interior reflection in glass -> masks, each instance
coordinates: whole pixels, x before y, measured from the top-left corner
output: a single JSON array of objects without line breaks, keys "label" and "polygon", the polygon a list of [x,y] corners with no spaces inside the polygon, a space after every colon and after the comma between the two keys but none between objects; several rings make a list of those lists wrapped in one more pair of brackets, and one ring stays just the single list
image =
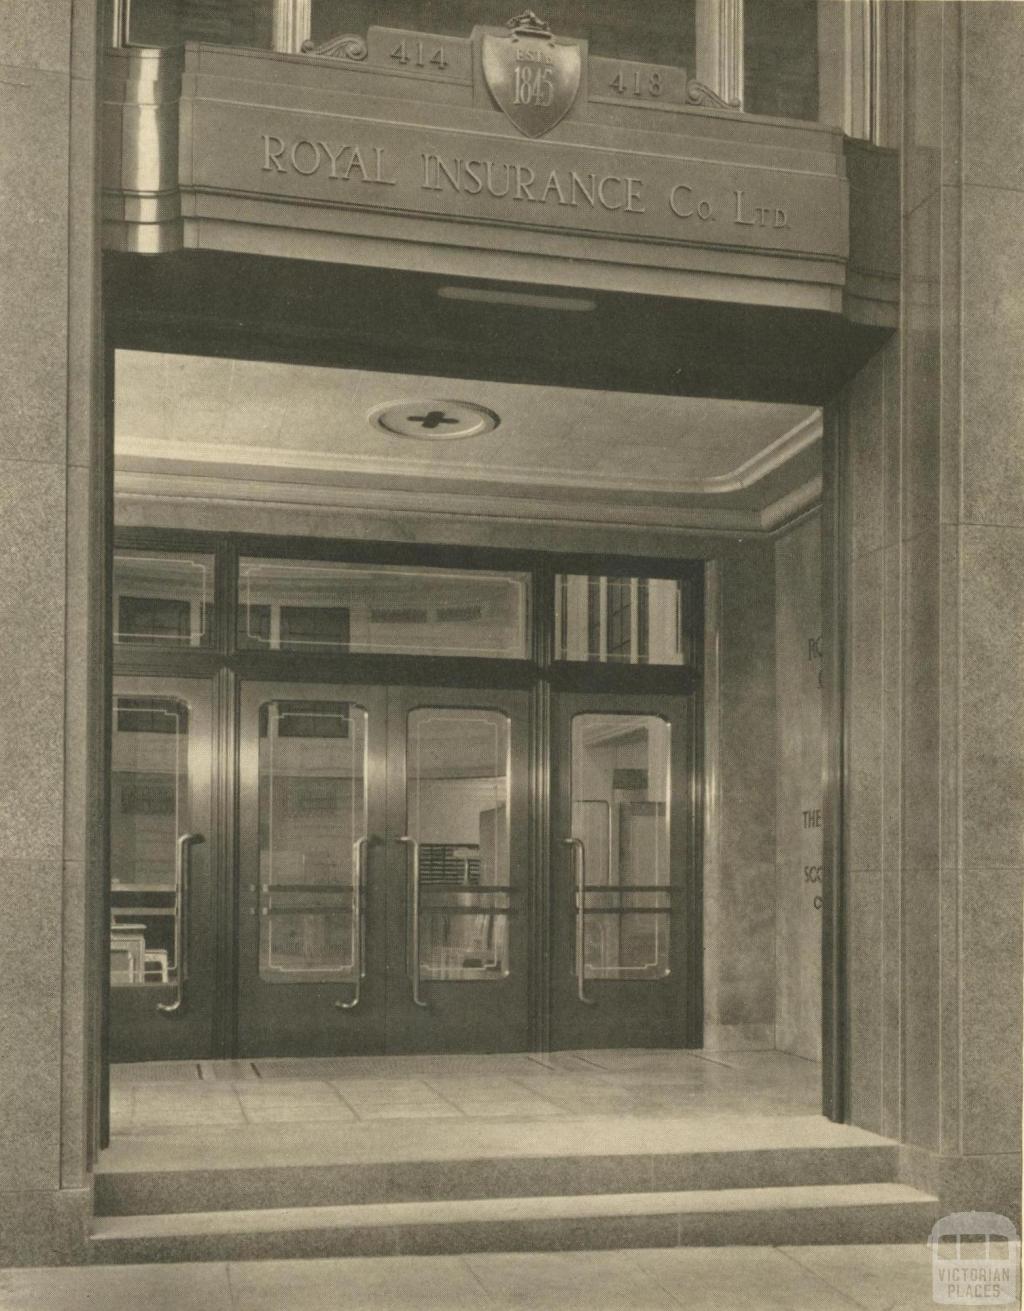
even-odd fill
[{"label": "interior reflection in glass", "polygon": [[477,709],[424,708],[411,711],[408,722],[408,834],[419,843],[420,877],[420,977],[424,979],[475,980],[499,978],[509,974],[509,720],[502,712]]},{"label": "interior reflection in glass", "polygon": [[244,558],[239,562],[240,645],[246,648],[322,652],[392,652],[522,659],[526,656],[528,637],[528,576],[481,571]]},{"label": "interior reflection in glass", "polygon": [[189,710],[185,703],[171,697],[114,697],[111,788],[111,985],[117,987],[174,982],[177,964],[174,958],[177,837],[189,830],[187,765]]},{"label": "interior reflection in glass", "polygon": [[213,613],[213,556],[198,554],[168,554],[120,549],[114,555],[113,572],[114,641],[119,646],[204,647],[210,644]]},{"label": "interior reflection in glass", "polygon": [[355,981],[364,970],[362,955],[363,926],[354,915],[354,882],[358,874],[356,841],[366,835],[366,778],[367,712],[346,702],[281,701],[261,706],[259,748],[260,977],[270,983]]},{"label": "interior reflection in glass", "polygon": [[669,972],[671,890],[670,885],[670,724],[655,716],[620,714],[580,714],[572,721],[572,836],[582,841],[585,864],[584,951],[586,978],[661,978]]}]

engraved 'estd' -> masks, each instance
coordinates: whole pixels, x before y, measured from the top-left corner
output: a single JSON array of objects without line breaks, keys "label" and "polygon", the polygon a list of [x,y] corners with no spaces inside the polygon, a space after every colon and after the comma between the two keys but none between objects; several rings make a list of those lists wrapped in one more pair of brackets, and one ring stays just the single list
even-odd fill
[{"label": "engraved 'estd'", "polygon": [[531,10],[508,22],[511,32],[506,36],[485,35],[482,44],[482,66],[487,86],[497,104],[523,134],[533,137],[543,136],[560,122],[575,101],[581,85],[582,59],[579,43],[554,38],[547,23],[540,20]]}]

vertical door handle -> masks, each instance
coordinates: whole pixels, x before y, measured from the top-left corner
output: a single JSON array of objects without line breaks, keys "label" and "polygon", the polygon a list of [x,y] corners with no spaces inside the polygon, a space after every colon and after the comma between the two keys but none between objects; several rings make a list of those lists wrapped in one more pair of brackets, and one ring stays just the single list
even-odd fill
[{"label": "vertical door handle", "polygon": [[206,841],[202,835],[195,833],[180,835],[176,844],[174,951],[176,982],[176,997],[172,1003],[157,1003],[157,1011],[167,1015],[179,1015],[183,1010],[185,999],[185,983],[188,972],[188,919],[190,911],[191,848]]},{"label": "vertical door handle", "polygon": [[365,873],[365,855],[369,839],[365,835],[355,840],[353,844],[352,927],[351,933],[354,980],[354,993],[351,999],[345,1002],[338,1001],[334,1004],[338,1010],[353,1010],[359,1005],[361,997],[361,984],[365,974],[365,942],[363,904]]},{"label": "vertical door handle", "polygon": [[574,877],[576,919],[575,924],[575,963],[578,1001],[586,1005],[595,1005],[595,1001],[585,994],[585,911],[586,877],[585,848],[582,839],[575,837],[563,838],[563,843],[571,848]]},{"label": "vertical door handle", "polygon": [[419,958],[420,906],[420,844],[414,837],[403,835],[395,840],[411,848],[412,860],[408,866],[407,909],[407,963],[411,983],[413,1004],[418,1007],[427,1008],[427,1003],[420,996]]}]

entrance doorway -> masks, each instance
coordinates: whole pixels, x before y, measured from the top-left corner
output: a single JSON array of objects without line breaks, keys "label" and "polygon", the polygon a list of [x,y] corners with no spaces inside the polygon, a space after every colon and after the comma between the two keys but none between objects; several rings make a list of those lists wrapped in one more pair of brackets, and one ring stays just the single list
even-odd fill
[{"label": "entrance doorway", "polygon": [[522,1050],[528,1046],[526,912],[528,885],[528,697],[524,692],[253,683],[241,688],[241,799],[238,1054],[243,1055]]},{"label": "entrance doorway", "polygon": [[[494,623],[489,603],[455,604],[474,588],[494,587],[495,572],[321,562],[314,598],[292,583],[258,595],[251,584],[250,545],[196,533],[166,539],[135,533],[118,552],[115,570],[117,673],[113,697],[110,920],[110,1053],[114,1062],[434,1053],[520,1052],[546,1048],[679,1047],[700,1044],[700,910],[695,635],[700,613],[697,576],[644,579],[632,574],[557,574],[558,563],[515,557],[519,659],[353,651],[356,641],[393,647],[433,621],[456,643],[474,650],[464,626]],[[283,555],[260,567],[291,578],[313,568]],[[662,668],[637,662],[641,649],[661,656]],[[630,593],[644,600],[630,620]],[[623,667],[608,662],[620,641]],[[594,648],[574,634],[589,626]],[[566,613],[578,592],[579,621]]]}]

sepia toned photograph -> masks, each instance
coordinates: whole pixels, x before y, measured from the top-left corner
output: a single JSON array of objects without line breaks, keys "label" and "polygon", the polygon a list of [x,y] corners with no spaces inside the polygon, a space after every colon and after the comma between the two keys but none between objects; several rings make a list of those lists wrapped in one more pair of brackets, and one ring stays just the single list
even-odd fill
[{"label": "sepia toned photograph", "polygon": [[889,1311],[1020,1306],[1024,900],[1024,0],[536,0],[78,0],[0,0],[0,672],[0,1311]]}]

